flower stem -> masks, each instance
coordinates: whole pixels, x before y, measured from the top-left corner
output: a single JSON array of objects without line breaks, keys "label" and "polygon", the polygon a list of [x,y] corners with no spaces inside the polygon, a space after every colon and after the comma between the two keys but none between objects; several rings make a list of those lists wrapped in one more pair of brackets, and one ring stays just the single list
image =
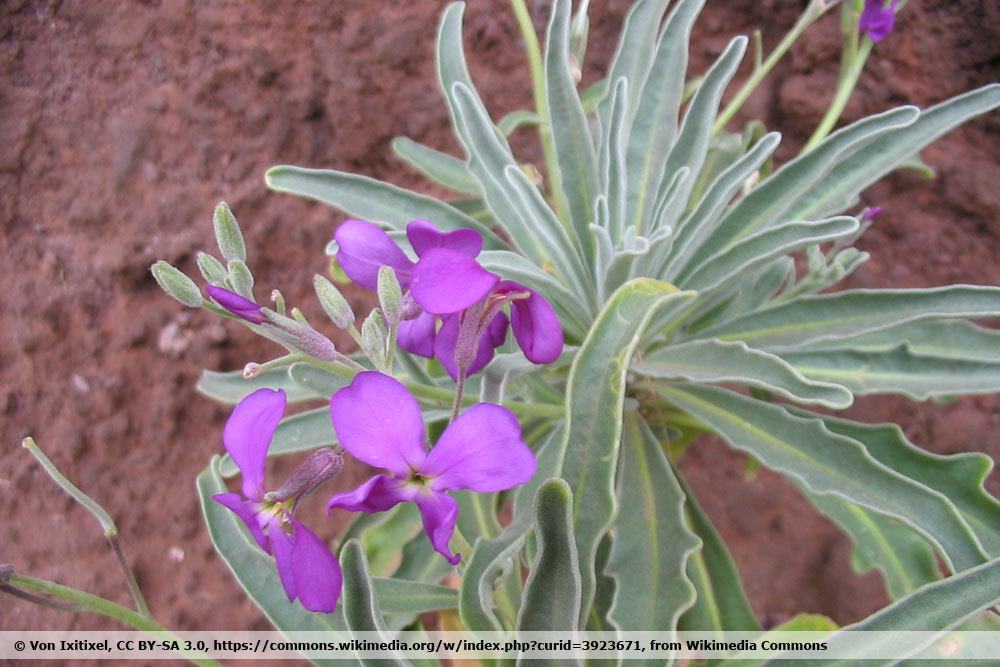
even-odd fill
[{"label": "flower stem", "polygon": [[466,374],[464,370],[460,370],[456,383],[456,387],[451,410],[451,415],[449,423],[453,422],[458,415],[462,402],[466,377]]},{"label": "flower stem", "polygon": [[510,0],[511,5],[524,43],[531,76],[533,96],[536,112],[542,120],[538,125],[539,137],[548,176],[548,184],[554,204],[561,220],[565,221],[562,184],[554,147],[550,124],[543,59],[539,41],[531,17],[524,0]]},{"label": "flower stem", "polygon": [[128,588],[133,599],[139,614],[148,618],[152,618],[148,605],[140,588],[134,572],[128,563],[124,555],[117,533],[107,537],[114,553],[122,569]]},{"label": "flower stem", "polygon": [[857,51],[850,53],[845,52],[842,73],[835,96],[823,118],[803,148],[801,153],[806,153],[814,148],[828,136],[838,121],[852,94],[873,46],[871,38],[865,37]]},{"label": "flower stem", "polygon": [[836,3],[822,0],[812,0],[808,6],[791,29],[777,46],[759,66],[755,68],[751,75],[719,116],[713,129],[713,133],[720,133],[735,115],[774,67],[808,27],[831,8]]},{"label": "flower stem", "polygon": [[[137,630],[153,633],[165,633],[169,638],[183,644],[182,640],[149,616],[141,614],[111,601],[74,588],[61,585],[53,582],[24,575],[14,574],[9,578],[9,585],[27,592],[44,594],[75,605],[84,610],[116,620]],[[210,667],[222,667],[221,664],[199,652],[179,650],[180,655],[194,664]]]}]

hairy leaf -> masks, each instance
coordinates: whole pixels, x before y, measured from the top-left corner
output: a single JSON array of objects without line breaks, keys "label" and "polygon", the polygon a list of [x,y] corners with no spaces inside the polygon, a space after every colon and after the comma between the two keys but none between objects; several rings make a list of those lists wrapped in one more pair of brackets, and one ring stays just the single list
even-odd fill
[{"label": "hairy leaf", "polygon": [[686,574],[688,559],[701,545],[700,539],[687,528],[684,516],[684,494],[658,442],[636,411],[625,414],[618,497],[622,510],[613,523],[614,538],[606,571],[616,581],[614,603],[608,615],[619,629],[639,631],[654,628],[660,632],[673,633],[680,617],[695,601],[695,590]]},{"label": "hairy leaf", "polygon": [[848,407],[854,401],[851,393],[837,384],[810,380],[777,356],[747,347],[744,343],[713,340],[698,340],[667,347],[656,351],[633,363],[632,367],[637,373],[659,379],[684,379],[702,383],[717,383],[734,382],[775,392],[793,401],[818,404],[839,409]]},{"label": "hairy leaf", "polygon": [[681,303],[692,297],[693,293],[677,291],[672,285],[646,279],[637,279],[624,284],[610,299],[578,352],[570,371],[567,393],[567,425],[560,458],[561,477],[574,489],[574,520],[582,583],[581,621],[587,617],[594,596],[595,582],[594,559],[599,541],[610,526],[616,512],[614,483],[621,431],[626,378],[631,358],[645,328],[656,313],[669,304]]},{"label": "hairy leaf", "polygon": [[760,349],[783,348],[871,332],[908,322],[941,318],[978,318],[1000,316],[1000,288],[961,285],[926,289],[912,289],[854,290],[794,299],[697,332],[694,337],[740,340]]},{"label": "hairy leaf", "polygon": [[694,385],[661,385],[657,388],[664,397],[707,424],[733,446],[750,453],[768,467],[787,475],[814,493],[840,496],[860,505],[897,518],[914,527],[937,544],[950,568],[958,572],[983,562],[988,559],[979,542],[952,502],[942,494],[887,467],[867,452],[859,442],[829,430],[820,419],[808,419],[792,415],[782,407],[740,395],[725,389]]}]

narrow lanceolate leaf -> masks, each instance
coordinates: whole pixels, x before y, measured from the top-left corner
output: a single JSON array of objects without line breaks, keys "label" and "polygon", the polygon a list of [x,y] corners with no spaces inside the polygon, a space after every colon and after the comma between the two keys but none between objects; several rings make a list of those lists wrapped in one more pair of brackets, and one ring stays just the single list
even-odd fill
[{"label": "narrow lanceolate leaf", "polygon": [[575,338],[582,339],[588,328],[592,317],[589,309],[579,297],[577,292],[563,285],[550,274],[540,268],[522,255],[508,251],[483,251],[477,258],[484,267],[507,278],[521,283],[542,294],[556,310],[566,332]]},{"label": "narrow lanceolate leaf", "polygon": [[854,544],[852,562],[855,570],[862,574],[876,567],[882,574],[891,598],[898,599],[924,585],[941,579],[934,553],[925,539],[904,524],[835,496],[819,496],[805,492],[811,503],[840,527],[851,539]]},{"label": "narrow lanceolate leaf", "polygon": [[954,285],[940,288],[903,290],[854,290],[794,299],[697,332],[697,338],[719,338],[725,340],[743,340],[757,349],[788,348],[818,341],[830,340],[875,331],[908,322],[941,318],[978,318],[1000,316],[1000,288],[962,285]]},{"label": "narrow lanceolate leaf", "polygon": [[750,348],[741,342],[727,342],[709,339],[687,342],[661,349],[633,362],[632,369],[639,374],[659,379],[680,379],[703,383],[738,383],[773,392],[796,402],[815,404],[837,409],[847,408],[854,401],[851,393],[843,387],[833,383],[810,380],[777,356]]},{"label": "narrow lanceolate leaf", "polygon": [[839,496],[870,509],[895,517],[912,526],[934,542],[953,571],[960,571],[984,562],[987,557],[980,543],[952,502],[942,494],[887,467],[875,458],[856,440],[831,432],[820,419],[808,419],[792,415],[782,407],[754,399],[721,388],[693,385],[660,385],[657,390],[668,400],[705,423],[733,446],[751,454],[767,466],[790,477],[814,493]]},{"label": "narrow lanceolate leaf", "polygon": [[824,179],[833,167],[850,155],[890,132],[913,123],[920,114],[916,107],[902,107],[880,114],[862,119],[832,134],[813,150],[791,161],[763,182],[737,204],[729,209],[717,226],[693,254],[691,261],[697,264],[749,235],[785,220],[793,219],[786,214],[795,198],[806,193]]},{"label": "narrow lanceolate leaf", "polygon": [[[509,166],[504,169],[504,178],[511,191],[515,207],[525,223],[541,241],[545,251],[555,265],[555,272],[566,284],[590,297],[592,304],[596,305],[594,289],[585,263],[582,259],[581,246],[569,238],[554,212],[549,207],[542,194],[521,168]],[[592,251],[583,251],[592,257]]]},{"label": "narrow lanceolate leaf", "polygon": [[311,392],[317,397],[327,399],[336,392],[350,384],[351,379],[325,371],[305,362],[296,362],[287,369],[287,375],[301,388]]},{"label": "narrow lanceolate leaf", "polygon": [[747,600],[736,565],[726,545],[676,469],[675,475],[686,496],[685,508],[688,527],[701,539],[702,547],[689,557],[687,569],[688,577],[695,586],[696,598],[694,605],[684,613],[679,622],[680,630],[723,633],[734,631],[760,631],[760,625]]},{"label": "narrow lanceolate leaf", "polygon": [[664,276],[673,277],[701,244],[714,230],[726,205],[730,202],[739,188],[744,185],[770,156],[780,143],[781,135],[775,132],[765,136],[749,151],[725,170],[713,181],[695,209],[678,223],[675,230],[675,240],[667,263],[661,272]]},{"label": "narrow lanceolate leaf", "polygon": [[694,184],[695,178],[701,171],[705,161],[716,116],[723,93],[734,75],[746,50],[747,38],[741,36],[733,39],[708,71],[688,106],[682,126],[667,158],[657,191],[662,192],[666,187],[672,174],[684,166],[693,174],[678,197],[682,202],[686,202]]},{"label": "narrow lanceolate leaf", "polygon": [[571,0],[556,0],[552,7],[545,48],[545,74],[550,124],[563,189],[569,209],[570,220],[576,237],[588,257],[592,257],[594,250],[592,236],[589,232],[591,206],[599,191],[596,155],[569,61],[569,42]]},{"label": "narrow lanceolate leaf", "polygon": [[595,582],[594,561],[598,543],[611,524],[616,512],[616,499],[614,485],[621,432],[626,379],[632,355],[646,327],[654,316],[664,308],[685,302],[695,295],[690,292],[679,292],[672,285],[647,279],[635,279],[622,286],[609,300],[577,354],[570,372],[567,393],[567,423],[560,461],[561,475],[574,490],[574,518],[582,586],[581,620],[586,618],[594,596]]},{"label": "narrow lanceolate leaf", "polygon": [[200,393],[216,401],[229,405],[234,405],[247,395],[261,388],[280,389],[286,391],[288,403],[296,403],[314,399],[320,399],[324,397],[310,388],[303,387],[290,378],[285,367],[262,372],[252,379],[244,379],[242,371],[222,372],[203,370],[195,386]]},{"label": "narrow lanceolate leaf", "polygon": [[573,495],[568,484],[561,479],[550,479],[541,485],[535,497],[534,510],[537,552],[526,582],[522,604],[516,628],[521,631],[543,631],[576,630],[578,626],[581,584],[573,524]]},{"label": "narrow lanceolate leaf", "polygon": [[781,356],[801,373],[816,380],[839,383],[858,395],[879,394],[902,394],[918,400],[938,396],[994,393],[1000,390],[1000,361],[983,361],[916,354],[907,343],[887,351],[868,351],[837,349],[812,352],[782,352]]},{"label": "narrow lanceolate leaf", "polygon": [[[330,418],[329,407],[324,407],[302,412],[283,419],[279,424],[272,439],[267,455],[271,457],[317,449],[338,442]],[[220,469],[226,478],[237,474],[238,470],[231,458],[227,455],[223,457]]]},{"label": "narrow lanceolate leaf", "polygon": [[[628,96],[626,106],[626,127],[630,125],[638,105],[638,100],[650,67],[659,27],[670,0],[638,0],[630,9],[625,18],[620,39],[608,70],[607,82],[615,82],[622,78],[628,82]],[[609,128],[613,101],[608,93],[597,106],[597,114],[602,128]]]},{"label": "narrow lanceolate leaf", "polygon": [[706,291],[731,281],[737,277],[755,271],[777,258],[813,245],[845,237],[856,232],[859,226],[857,218],[842,216],[814,222],[791,222],[775,226],[746,238],[740,243],[709,258],[697,266],[692,265],[677,278],[678,284],[699,291]]},{"label": "narrow lanceolate leaf", "polygon": [[606,571],[615,581],[614,603],[608,615],[619,629],[636,631],[653,628],[666,633],[673,632],[682,613],[695,602],[695,590],[686,574],[689,555],[701,546],[701,540],[688,529],[684,515],[684,494],[658,442],[636,411],[626,413],[618,486],[620,511],[613,524],[614,537]]},{"label": "narrow lanceolate leaf", "polygon": [[984,328],[963,320],[944,320],[940,321],[918,321],[852,337],[838,339],[834,341],[822,341],[801,347],[803,351],[825,349],[850,349],[866,351],[888,351],[905,342],[913,353],[940,357],[995,362],[1000,362],[1000,330]]},{"label": "narrow lanceolate leaf", "polygon": [[456,109],[456,128],[469,156],[471,170],[481,185],[485,198],[496,219],[505,227],[516,244],[537,264],[542,265],[549,261],[555,264],[556,277],[566,284],[572,286],[574,278],[579,282],[585,274],[575,244],[535,187],[516,164],[508,146],[499,136],[481,102],[473,92],[461,83],[455,83],[451,91],[452,99]]},{"label": "narrow lanceolate leaf", "polygon": [[279,578],[273,559],[262,550],[235,514],[210,498],[214,495],[228,491],[218,470],[219,457],[214,457],[210,466],[198,474],[197,485],[199,500],[209,534],[215,549],[230,569],[238,582],[250,598],[261,610],[274,627],[281,631],[344,631],[346,627],[341,607],[331,614],[307,612],[300,604],[289,602]]},{"label": "narrow lanceolate leaf", "polygon": [[363,176],[331,170],[308,169],[290,166],[279,166],[269,169],[265,177],[268,187],[276,191],[294,194],[328,204],[360,218],[401,230],[413,219],[426,219],[443,229],[474,228],[484,236],[484,247],[491,249],[505,248],[506,244],[480,222],[450,206],[435,199]]},{"label": "narrow lanceolate leaf", "polygon": [[961,95],[922,111],[916,122],[889,132],[839,164],[820,182],[801,195],[789,212],[793,217],[825,215],[841,210],[851,202],[856,195],[869,185],[905,163],[920,150],[950,130],[968,120],[1000,105],[1000,84],[995,83]]},{"label": "narrow lanceolate leaf", "polygon": [[395,153],[429,179],[454,191],[479,196],[479,185],[469,171],[465,162],[457,158],[404,137],[396,137],[391,144]]},{"label": "narrow lanceolate leaf", "polygon": [[386,614],[402,614],[413,615],[433,611],[456,608],[458,604],[458,593],[452,588],[439,585],[393,578],[374,577],[373,581],[374,589],[381,611]]},{"label": "narrow lanceolate leaf", "polygon": [[[343,547],[341,554],[341,566],[343,573],[343,587],[340,603],[344,610],[344,615],[349,632],[353,637],[355,633],[380,633],[384,630],[382,613],[375,595],[375,587],[371,578],[363,548],[358,540],[352,540]],[[368,667],[398,666],[402,667],[407,664],[397,653],[388,652],[387,657],[378,659],[370,658],[359,658],[360,663]]]},{"label": "narrow lanceolate leaf", "polygon": [[460,614],[465,627],[473,631],[504,631],[504,626],[496,612],[511,624],[515,621],[517,613],[517,601],[507,598],[505,589],[495,590],[497,582],[510,575],[516,564],[532,521],[532,505],[536,492],[544,481],[558,472],[558,457],[561,451],[562,430],[557,428],[539,450],[536,474],[529,482],[519,487],[515,493],[512,520],[496,538],[477,540],[473,546],[473,552],[463,574],[460,596]]},{"label": "narrow lanceolate leaf", "polygon": [[826,427],[833,432],[852,439],[862,444],[871,455],[884,465],[948,497],[975,533],[990,555],[1000,555],[1000,502],[985,491],[983,485],[993,466],[992,460],[986,455],[976,452],[944,456],[925,451],[907,440],[899,427],[894,424],[868,425],[831,417],[823,417]]},{"label": "narrow lanceolate leaf", "polygon": [[688,44],[691,28],[705,0],[681,0],[671,12],[660,36],[655,57],[645,81],[631,128],[626,155],[626,160],[629,185],[627,203],[627,222],[638,230],[642,229],[651,212],[667,158],[677,132],[677,119],[683,93],[688,56]]},{"label": "narrow lanceolate leaf", "polygon": [[625,225],[627,184],[625,168],[625,127],[627,107],[628,83],[626,79],[620,77],[616,82],[613,90],[611,112],[608,131],[609,140],[603,145],[600,160],[600,174],[608,207],[609,217],[607,227],[611,239],[616,243],[623,238]]},{"label": "narrow lanceolate leaf", "polygon": [[[941,635],[982,611],[1000,603],[1000,557],[935,583],[929,584],[898,600],[858,623],[843,628],[844,634],[836,633],[825,640],[830,648],[846,658],[824,662],[832,667],[847,667],[860,664],[876,667],[895,665],[932,645]],[[779,664],[808,667],[817,663],[807,660],[782,660]],[[878,653],[894,655],[892,659],[861,659]],[[954,665],[939,654],[937,663]]]},{"label": "narrow lanceolate leaf", "polygon": [[509,137],[511,134],[522,127],[533,125],[540,125],[546,122],[543,118],[533,111],[523,110],[515,110],[502,117],[497,123],[497,127],[504,135]]}]

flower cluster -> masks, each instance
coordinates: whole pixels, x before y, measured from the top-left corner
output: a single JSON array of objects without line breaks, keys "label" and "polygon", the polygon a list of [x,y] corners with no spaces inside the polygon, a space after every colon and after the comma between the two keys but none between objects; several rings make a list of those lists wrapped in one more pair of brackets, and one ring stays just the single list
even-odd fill
[{"label": "flower cluster", "polygon": [[[405,501],[416,504],[431,545],[454,566],[462,559],[451,547],[460,507],[449,491],[499,492],[527,482],[535,474],[536,459],[523,439],[517,417],[504,406],[480,402],[455,415],[432,448],[428,442],[419,403],[401,382],[380,372],[364,371],[330,398],[331,421],[342,448],[360,462],[384,470],[352,491],[334,495],[327,504],[328,513],[336,509],[369,513],[385,511]],[[421,356],[437,358],[458,383],[487,364],[511,327],[525,357],[538,364],[553,362],[562,351],[564,337],[553,307],[533,290],[485,270],[476,259],[482,247],[482,237],[472,229],[443,233],[426,221],[413,221],[407,228],[408,239],[419,260],[410,260],[385,232],[370,223],[351,220],[337,229],[338,258],[345,272],[360,285],[375,291],[382,266],[392,266],[404,294],[398,333],[399,346]],[[299,501],[338,472],[343,462],[338,453],[328,448],[318,450],[276,491],[268,491],[264,483],[265,463],[271,440],[287,405],[284,392],[261,388],[239,401],[223,432],[224,446],[243,476],[242,494],[222,493],[213,497],[243,520],[259,546],[273,558],[290,602],[297,598],[308,611],[333,612],[343,583],[339,564],[326,545],[294,516]],[[266,330],[270,326],[288,336],[295,326],[237,293],[216,285],[205,288],[213,300],[232,314]],[[309,343],[305,332],[298,331],[301,346]]]},{"label": "flower cluster", "polygon": [[[559,357],[564,343],[560,322],[552,306],[538,293],[514,281],[506,280],[482,267],[476,258],[482,249],[483,239],[476,230],[462,229],[444,233],[426,220],[414,220],[406,226],[407,239],[419,259],[412,261],[384,230],[369,222],[349,219],[339,226],[334,236],[338,248],[337,259],[344,272],[356,283],[370,290],[377,289],[378,270],[382,266],[392,266],[404,291],[404,320],[399,324],[398,341],[400,347],[413,354],[427,358],[436,357],[454,379],[473,374],[485,366],[504,342],[509,327],[527,359],[538,364],[547,364]],[[509,306],[510,318],[503,310]]]}]

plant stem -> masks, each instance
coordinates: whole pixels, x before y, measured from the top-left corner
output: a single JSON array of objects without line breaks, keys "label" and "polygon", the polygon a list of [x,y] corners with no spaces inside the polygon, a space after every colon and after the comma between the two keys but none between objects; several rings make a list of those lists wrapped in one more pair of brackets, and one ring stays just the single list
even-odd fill
[{"label": "plant stem", "polygon": [[[165,633],[171,640],[175,640],[183,645],[183,641],[152,618],[95,595],[49,581],[15,573],[9,580],[10,585],[26,591],[45,594],[76,605],[84,610],[116,620],[137,630],[154,633]],[[195,664],[210,667],[223,667],[220,663],[199,652],[180,650],[178,654]]]},{"label": "plant stem", "polygon": [[524,42],[530,70],[535,111],[542,120],[538,125],[539,138],[543,153],[551,196],[560,219],[566,224],[561,177],[556,158],[550,123],[550,119],[547,98],[544,67],[540,45],[531,17],[524,0],[510,0],[515,17]]},{"label": "plant stem", "polygon": [[822,0],[812,0],[792,28],[760,66],[756,67],[749,78],[719,116],[713,129],[713,134],[722,131],[764,79],[806,29],[836,3]]},{"label": "plant stem", "polygon": [[857,51],[851,54],[844,54],[849,59],[845,61],[835,97],[823,118],[802,150],[803,154],[814,148],[828,136],[839,119],[851,96],[873,46],[873,41],[869,38],[865,37]]},{"label": "plant stem", "polygon": [[[521,415],[548,418],[561,418],[565,415],[563,406],[549,403],[530,403],[514,401],[504,401],[504,406]],[[405,386],[417,397],[445,402],[453,401],[453,392],[443,388],[426,385],[420,383],[404,382]],[[470,405],[477,401],[474,397],[463,397],[462,405]]]},{"label": "plant stem", "polygon": [[465,369],[460,369],[456,383],[456,387],[454,395],[449,423],[454,422],[455,418],[457,417],[462,404],[466,375]]},{"label": "plant stem", "polygon": [[133,570],[128,563],[124,555],[117,533],[106,536],[118,561],[122,569],[128,588],[133,599],[139,614],[148,618],[152,618],[148,605],[140,588]]}]

